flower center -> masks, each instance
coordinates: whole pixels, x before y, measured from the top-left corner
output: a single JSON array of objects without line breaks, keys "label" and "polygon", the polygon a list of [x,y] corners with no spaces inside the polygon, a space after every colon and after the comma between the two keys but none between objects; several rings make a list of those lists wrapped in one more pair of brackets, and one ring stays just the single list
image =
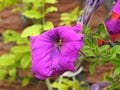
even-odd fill
[{"label": "flower center", "polygon": [[62,40],[60,38],[57,43],[57,47],[59,51],[62,45]]}]

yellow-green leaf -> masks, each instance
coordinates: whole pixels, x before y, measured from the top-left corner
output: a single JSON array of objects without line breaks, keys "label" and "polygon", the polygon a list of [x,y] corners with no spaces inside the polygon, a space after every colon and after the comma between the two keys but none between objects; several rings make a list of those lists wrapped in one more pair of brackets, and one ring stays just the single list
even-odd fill
[{"label": "yellow-green leaf", "polygon": [[22,33],[21,37],[22,37],[35,36],[40,34],[42,27],[43,26],[39,24],[35,24],[35,25],[30,26],[24,29],[24,31]]},{"label": "yellow-green leaf", "polygon": [[54,26],[52,22],[46,22],[44,26],[44,30],[49,30],[53,28],[54,28]]},{"label": "yellow-green leaf", "polygon": [[48,7],[45,12],[47,15],[47,13],[57,11],[57,8],[53,6],[49,7]]},{"label": "yellow-green leaf", "polygon": [[0,56],[0,66],[6,67],[12,65],[16,62],[15,57],[15,55],[11,54],[7,55]]},{"label": "yellow-green leaf", "polygon": [[29,18],[31,18],[34,19],[32,18],[38,19],[42,17],[41,13],[35,10],[28,10],[24,12],[23,11],[23,15]]}]

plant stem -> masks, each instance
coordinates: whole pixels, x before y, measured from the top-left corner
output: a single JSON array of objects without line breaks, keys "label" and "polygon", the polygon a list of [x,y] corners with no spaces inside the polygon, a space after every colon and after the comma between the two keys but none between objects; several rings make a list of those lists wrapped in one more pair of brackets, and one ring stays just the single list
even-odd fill
[{"label": "plant stem", "polygon": [[111,41],[113,40],[108,39],[108,41],[112,47],[115,45],[117,45],[113,42]]},{"label": "plant stem", "polygon": [[84,52],[83,53],[80,49],[80,52],[86,59],[87,57]]},{"label": "plant stem", "polygon": [[51,85],[50,81],[51,80],[47,79],[45,81],[47,85],[48,89],[49,90],[53,90],[50,85]]}]

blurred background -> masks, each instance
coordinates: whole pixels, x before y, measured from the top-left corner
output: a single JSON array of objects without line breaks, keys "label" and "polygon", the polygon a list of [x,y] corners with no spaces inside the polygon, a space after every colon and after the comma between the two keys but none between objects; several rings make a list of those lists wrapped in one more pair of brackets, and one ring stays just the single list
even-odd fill
[{"label": "blurred background", "polygon": [[[41,81],[34,78],[31,74],[30,70],[31,60],[29,46],[29,42],[28,38],[21,39],[20,34],[21,33],[25,30],[31,28],[27,28],[37,23],[41,23],[39,24],[42,25],[50,26],[44,30],[46,30],[50,29],[54,26],[55,27],[62,25],[75,25],[78,16],[82,15],[85,3],[85,0],[49,0],[48,2],[44,3],[43,2],[38,4],[37,0],[0,0],[0,56],[0,90],[48,90],[45,81]],[[109,63],[107,64],[103,67],[97,66],[96,69],[95,73],[91,75],[89,72],[89,64],[87,61],[83,66],[83,70],[82,74],[78,75],[78,79],[82,80],[80,79],[81,75],[83,77],[82,79],[89,84],[95,83],[96,82],[101,81],[105,78],[103,73],[107,73],[114,67]],[[93,13],[91,20],[90,25],[92,28],[92,30],[96,30],[97,26],[102,22],[106,20],[109,18],[110,10],[113,7],[115,0],[105,0],[103,4]],[[50,78],[51,82],[55,81],[56,77],[52,77],[53,78]],[[42,12],[43,17],[39,16]],[[36,27],[31,27],[36,30]],[[27,35],[26,32],[23,36]]]}]

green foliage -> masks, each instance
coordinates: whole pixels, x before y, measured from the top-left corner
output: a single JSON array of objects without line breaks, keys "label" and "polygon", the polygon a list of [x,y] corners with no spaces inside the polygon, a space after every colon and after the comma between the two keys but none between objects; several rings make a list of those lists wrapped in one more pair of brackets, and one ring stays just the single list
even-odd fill
[{"label": "green foliage", "polygon": [[116,57],[117,54],[120,54],[120,46],[119,45],[115,45],[110,51],[112,55],[112,57]]},{"label": "green foliage", "polygon": [[21,44],[28,43],[28,38],[21,38],[21,35],[13,30],[5,30],[7,31],[2,34],[4,36],[2,37],[6,37],[4,39],[4,43],[16,42],[17,44]]},{"label": "green foliage", "polygon": [[15,46],[9,50],[13,53],[18,54],[20,54],[30,52],[30,46],[28,45],[24,46]]},{"label": "green foliage", "polygon": [[34,10],[26,10],[28,11],[24,11],[23,14],[25,17],[32,19],[38,19],[42,18],[42,14],[38,11]]},{"label": "green foliage", "polygon": [[76,80],[77,81],[73,81],[68,79],[62,78],[60,78],[55,82],[50,85],[54,88],[63,90],[67,90],[71,88],[75,90],[89,90],[81,85],[84,85],[84,82],[80,82]]},{"label": "green foliage", "polygon": [[117,76],[120,76],[120,66],[116,67],[115,72],[114,70],[114,74]]},{"label": "green foliage", "polygon": [[0,70],[0,80],[4,80],[7,73],[7,71],[5,70]]},{"label": "green foliage", "polygon": [[34,25],[28,27],[24,29],[24,30],[21,35],[21,37],[23,37],[34,36],[39,35],[42,30],[40,29],[42,29],[42,25],[38,24],[34,24]]},{"label": "green foliage", "polygon": [[82,48],[81,52],[82,52],[85,54],[83,55],[87,61],[91,62],[90,66],[89,66],[90,68],[89,69],[92,74],[94,73],[96,64],[100,65],[104,65],[105,63],[110,62],[110,59],[112,55],[110,53],[110,45],[106,45],[98,46],[97,40],[100,39],[104,40],[104,38],[102,38],[107,36],[105,35],[108,35],[106,30],[104,24],[100,24],[99,27],[100,31],[97,33],[89,31],[92,30],[88,27],[83,26],[83,32],[85,36],[84,39],[85,46]]},{"label": "green foliage", "polygon": [[53,23],[48,21],[49,22],[47,22],[43,25],[39,24],[35,24],[24,29],[24,30],[21,35],[21,37],[35,36],[40,34],[43,30],[46,31],[44,30],[49,30],[53,28],[54,27]]},{"label": "green foliage", "polygon": [[98,28],[100,35],[100,36],[102,39],[103,40],[108,40],[109,36],[109,34],[104,24],[104,23],[100,24],[99,24]]},{"label": "green foliage", "polygon": [[54,28],[54,26],[52,22],[48,21],[44,24],[43,29],[44,30],[49,30],[53,28]]},{"label": "green foliage", "polygon": [[22,85],[23,87],[29,84],[30,80],[30,78],[24,78],[22,81]]},{"label": "green foliage", "polygon": [[[57,11],[57,8],[53,6],[52,6],[45,8],[45,5],[46,3],[53,4],[57,2],[57,0],[49,0],[51,1],[43,0],[23,0],[24,4],[26,5],[23,10],[22,15],[32,20],[30,21],[33,21],[33,25],[28,27],[23,30],[25,31],[23,31],[21,36],[23,37],[34,36],[38,35],[44,31],[48,30],[54,27],[53,23],[49,21],[45,21],[45,17],[48,13],[52,12]],[[32,6],[29,5],[31,2]]]},{"label": "green foliage", "polygon": [[13,82],[16,78],[16,75],[17,71],[14,67],[12,70],[11,68],[8,72],[9,76],[8,80],[9,82]]},{"label": "green foliage", "polygon": [[15,55],[13,54],[8,54],[10,55],[6,55],[0,56],[0,67],[4,67],[13,66],[11,65],[15,64],[16,60],[15,59]]},{"label": "green foliage", "polygon": [[45,0],[45,4],[46,3],[52,4],[57,3],[57,0]]},{"label": "green foliage", "polygon": [[[85,36],[84,37],[84,41],[85,47],[84,45],[81,51],[82,52],[81,55],[83,55],[85,60],[88,60],[86,61],[90,62],[89,70],[91,74],[93,74],[95,70],[95,66],[97,65],[101,65],[101,66],[109,62],[111,62],[115,67],[113,71],[111,69],[112,75],[113,76],[107,76],[106,79],[111,82],[112,82],[112,84],[109,88],[109,90],[116,90],[120,88],[120,84],[119,86],[120,80],[120,45],[116,43],[112,42],[112,40],[110,41],[109,33],[108,33],[104,24],[103,23],[99,25],[98,30],[100,31],[96,32],[91,32],[89,27],[83,26],[83,32]],[[104,40],[110,43],[99,46],[98,45],[96,41],[96,40],[100,39],[104,41]],[[110,44],[113,43],[115,44]]]},{"label": "green foliage", "polygon": [[4,41],[6,43],[13,42],[17,41],[18,38],[20,38],[20,35],[16,32],[12,30],[8,30],[2,34],[3,36],[4,38],[5,36]]},{"label": "green foliage", "polygon": [[19,0],[0,0],[0,10],[2,10],[7,7],[10,6],[11,6],[17,3]]},{"label": "green foliage", "polygon": [[[17,70],[19,69],[24,70],[30,69],[31,67],[31,60],[30,47],[29,42],[30,42],[28,38],[21,38],[21,35],[16,32],[12,30],[5,30],[7,31],[3,33],[5,43],[8,43],[13,42],[17,44],[10,49],[10,53],[5,55],[0,56],[0,69],[1,77],[0,79],[3,80],[6,76],[7,75],[10,77],[7,77],[9,82],[13,82],[16,78],[17,76],[18,78],[17,74]],[[27,85],[27,83],[23,85],[23,86]],[[28,78],[27,76],[26,78]]]},{"label": "green foliage", "polygon": [[57,11],[57,8],[53,6],[46,8],[45,13],[46,14],[50,13],[51,12]]},{"label": "green foliage", "polygon": [[65,13],[61,14],[61,18],[59,19],[63,22],[60,23],[60,25],[66,25],[70,26],[73,22],[77,21],[77,17],[81,15],[82,15],[83,11],[80,11],[79,13],[79,8],[78,7],[76,8],[69,13]]},{"label": "green foliage", "polygon": [[[44,31],[51,29],[54,27],[53,23],[51,21],[47,21],[46,22],[45,17],[48,13],[57,11],[57,8],[53,6],[47,7],[46,9],[45,5],[48,4],[53,4],[57,2],[57,0],[22,0],[22,5],[23,3],[24,7],[15,8],[13,11],[19,10],[21,14],[22,15],[28,19],[30,19],[31,20],[33,24],[25,28],[21,34],[18,33],[13,30],[9,29],[7,30],[2,34],[4,38],[4,43],[14,43],[14,46],[10,49],[9,54],[3,55],[0,56],[0,80],[8,79],[9,82],[13,82],[16,78],[22,78],[18,76],[19,71],[24,71],[29,70],[30,72],[31,66],[31,58],[30,45],[30,41],[28,37],[31,36],[39,35],[40,34]],[[0,9],[2,9],[6,7],[14,4],[18,2],[20,0],[0,0]],[[27,76],[23,77],[22,80],[22,86],[26,86],[30,81],[33,77],[31,73],[28,73]]]},{"label": "green foliage", "polygon": [[89,69],[90,73],[93,74],[94,74],[96,63],[95,64],[94,62],[90,64]]},{"label": "green foliage", "polygon": [[26,70],[27,66],[28,68],[31,63],[31,53],[29,52],[27,53],[25,53],[23,57],[21,59],[20,64],[20,68],[24,70],[25,68]]}]

